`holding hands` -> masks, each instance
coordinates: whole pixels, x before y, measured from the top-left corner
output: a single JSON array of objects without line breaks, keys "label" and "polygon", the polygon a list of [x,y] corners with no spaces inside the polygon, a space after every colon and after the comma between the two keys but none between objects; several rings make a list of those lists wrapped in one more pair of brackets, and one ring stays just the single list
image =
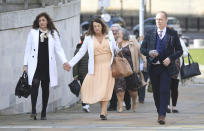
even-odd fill
[{"label": "holding hands", "polygon": [[69,71],[71,70],[71,67],[68,62],[64,63],[63,66],[64,70]]},{"label": "holding hands", "polygon": [[23,67],[23,73],[24,71],[27,72],[28,68],[28,67],[29,66],[25,65]]}]

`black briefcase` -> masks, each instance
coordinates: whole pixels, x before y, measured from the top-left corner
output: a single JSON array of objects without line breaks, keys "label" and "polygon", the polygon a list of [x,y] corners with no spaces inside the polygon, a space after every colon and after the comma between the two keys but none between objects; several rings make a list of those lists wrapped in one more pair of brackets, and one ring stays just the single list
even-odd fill
[{"label": "black briefcase", "polygon": [[[199,75],[201,74],[199,67],[199,64],[193,61],[193,60],[190,54],[188,52],[188,65],[186,65],[184,64],[184,60],[183,58],[183,63],[181,67],[180,74],[181,72],[181,79],[184,79]],[[191,61],[192,59],[192,63]]]},{"label": "black briefcase", "polygon": [[69,84],[68,85],[70,88],[71,92],[77,96],[78,97],[80,92],[81,86],[78,81],[79,80],[74,80]]}]

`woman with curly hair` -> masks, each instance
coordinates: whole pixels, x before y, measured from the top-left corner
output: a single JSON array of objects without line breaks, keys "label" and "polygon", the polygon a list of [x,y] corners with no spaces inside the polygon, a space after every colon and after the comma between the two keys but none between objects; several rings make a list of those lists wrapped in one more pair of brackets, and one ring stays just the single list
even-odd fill
[{"label": "woman with curly hair", "polygon": [[46,120],[46,110],[48,102],[49,96],[49,86],[53,87],[57,85],[58,84],[57,75],[57,70],[55,56],[55,51],[63,63],[64,69],[67,69],[67,65],[68,65],[66,57],[64,51],[61,46],[61,43],[59,37],[59,33],[56,28],[50,17],[47,13],[40,13],[36,18],[34,21],[32,28],[29,33],[26,45],[25,53],[24,58],[24,65],[23,70],[28,72],[28,81],[30,86],[31,84],[31,97],[32,111],[31,118],[35,120],[37,119],[36,108],[37,99],[38,95],[38,91],[40,83],[41,83],[42,93],[42,103],[41,120]]},{"label": "woman with curly hair", "polygon": [[111,98],[113,91],[115,80],[112,76],[111,67],[111,65],[113,61],[114,54],[114,50],[118,49],[113,35],[111,31],[108,31],[108,29],[104,22],[99,18],[94,18],[91,23],[88,31],[82,46],[78,52],[69,62],[69,68],[70,68],[77,64],[78,62],[85,54],[88,50],[89,57],[88,64],[88,73],[85,78],[82,85],[81,90],[81,98],[83,102],[89,104],[93,104],[97,102],[100,102],[101,106],[101,111],[100,116],[101,120],[107,120],[107,106],[108,102]]}]

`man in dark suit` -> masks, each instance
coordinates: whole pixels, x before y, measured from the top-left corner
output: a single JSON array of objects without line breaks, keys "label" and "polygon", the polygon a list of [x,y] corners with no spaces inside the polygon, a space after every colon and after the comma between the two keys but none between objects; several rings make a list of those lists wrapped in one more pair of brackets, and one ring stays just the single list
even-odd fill
[{"label": "man in dark suit", "polygon": [[158,123],[161,124],[165,124],[166,111],[169,99],[170,91],[170,87],[171,77],[177,74],[179,72],[178,71],[175,64],[175,60],[181,56],[183,52],[179,39],[177,32],[171,29],[167,28],[167,21],[168,23],[167,13],[163,11],[156,13],[156,24],[157,28],[146,33],[143,42],[141,46],[141,53],[147,57],[148,67],[149,74],[152,85],[153,95],[155,104],[158,114]]}]

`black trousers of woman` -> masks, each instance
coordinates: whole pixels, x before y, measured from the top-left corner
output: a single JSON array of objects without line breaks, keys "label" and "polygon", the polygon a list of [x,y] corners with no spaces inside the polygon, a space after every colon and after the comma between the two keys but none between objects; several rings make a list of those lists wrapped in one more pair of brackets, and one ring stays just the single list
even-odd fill
[{"label": "black trousers of woman", "polygon": [[46,110],[48,102],[49,96],[49,81],[44,80],[40,80],[36,78],[34,78],[32,82],[31,95],[32,110],[32,114],[36,114],[36,102],[37,104],[38,91],[40,83],[41,81],[42,95],[42,107],[41,118],[44,117],[46,117]]},{"label": "black trousers of woman", "polygon": [[[172,106],[176,106],[178,97],[178,88],[179,80],[177,79],[173,79],[172,77],[171,81],[170,90],[171,96],[170,94],[172,101]],[[169,106],[170,104],[170,98],[169,100]]]}]

